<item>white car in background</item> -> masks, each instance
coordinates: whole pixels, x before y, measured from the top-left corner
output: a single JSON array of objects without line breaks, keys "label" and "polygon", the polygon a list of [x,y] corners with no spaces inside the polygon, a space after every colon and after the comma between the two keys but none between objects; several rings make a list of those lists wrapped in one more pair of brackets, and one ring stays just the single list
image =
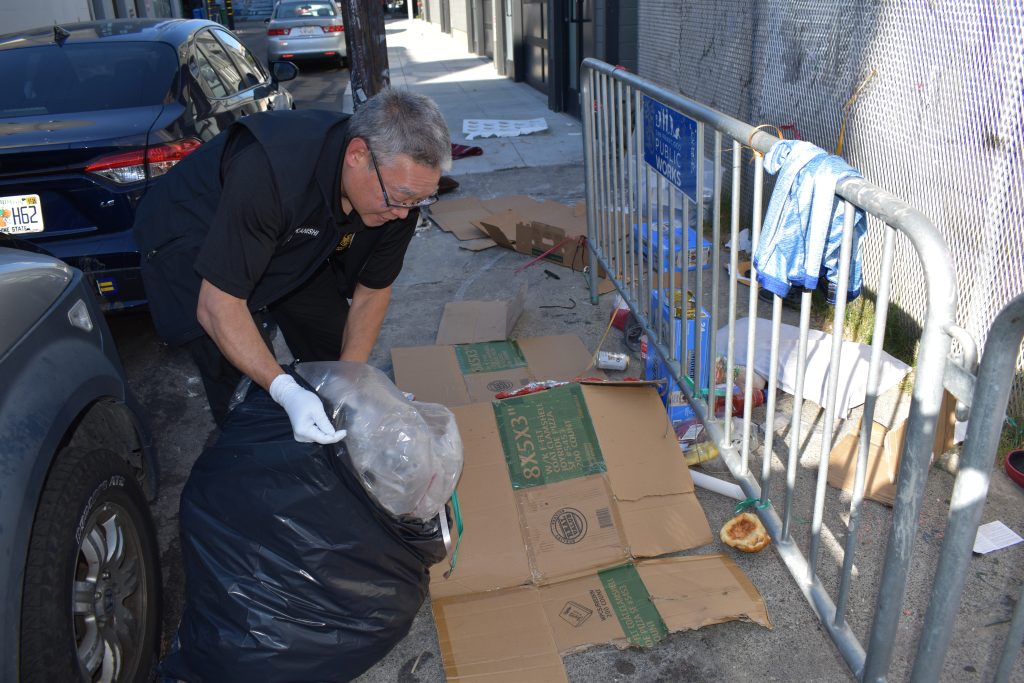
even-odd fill
[{"label": "white car in background", "polygon": [[306,59],[335,60],[340,67],[345,65],[347,53],[343,22],[340,7],[331,0],[282,0],[276,4],[271,17],[267,20],[268,54],[267,61],[272,62],[280,60],[295,61]]}]

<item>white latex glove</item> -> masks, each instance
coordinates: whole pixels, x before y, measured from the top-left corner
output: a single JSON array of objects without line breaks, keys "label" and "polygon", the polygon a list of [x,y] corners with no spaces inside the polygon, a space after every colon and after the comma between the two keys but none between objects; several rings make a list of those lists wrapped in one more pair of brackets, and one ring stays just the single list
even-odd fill
[{"label": "white latex glove", "polygon": [[284,373],[274,379],[268,389],[271,397],[284,408],[290,420],[295,440],[303,443],[314,442],[321,444],[330,444],[338,442],[346,436],[346,430],[335,430],[324,409],[322,401],[316,394],[301,387],[291,375]]}]

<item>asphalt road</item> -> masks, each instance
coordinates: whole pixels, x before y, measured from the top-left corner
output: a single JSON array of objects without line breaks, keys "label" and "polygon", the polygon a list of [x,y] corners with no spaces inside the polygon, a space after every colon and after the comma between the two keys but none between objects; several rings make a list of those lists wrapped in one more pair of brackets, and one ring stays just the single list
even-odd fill
[{"label": "asphalt road", "polygon": [[[158,533],[164,584],[164,645],[169,642],[180,615],[184,587],[178,533],[178,509],[180,493],[192,465],[213,433],[214,425],[207,408],[200,380],[185,351],[160,344],[147,312],[113,314],[108,317],[132,389],[143,405],[158,451],[161,470],[161,489],[153,509]],[[295,98],[297,108],[320,108],[340,110],[349,77],[348,71],[331,64],[300,64],[300,77],[285,85]],[[262,22],[245,22],[235,32],[258,58],[266,60],[266,38]]]}]

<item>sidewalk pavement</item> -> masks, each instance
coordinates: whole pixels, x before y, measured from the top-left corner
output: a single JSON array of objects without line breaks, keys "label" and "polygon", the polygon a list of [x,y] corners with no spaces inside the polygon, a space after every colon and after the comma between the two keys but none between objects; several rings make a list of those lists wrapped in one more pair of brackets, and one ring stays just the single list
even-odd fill
[{"label": "sidewalk pavement", "polygon": [[[392,87],[405,88],[429,96],[437,102],[450,128],[453,143],[480,146],[484,151],[483,155],[459,160],[448,174],[454,176],[509,169],[583,164],[582,125],[575,118],[548,110],[546,96],[525,83],[518,83],[498,74],[490,61],[468,53],[466,46],[434,25],[422,20],[395,19],[387,21],[385,27]],[[462,132],[464,119],[526,120],[544,118],[549,126],[547,131],[511,138],[478,138],[468,142]],[[346,111],[350,111],[352,104],[350,85],[343,98]]]},{"label": "sidewalk pavement", "polygon": [[[451,173],[461,184],[452,197],[527,194],[538,200],[553,199],[570,205],[585,197],[582,163],[582,130],[579,121],[548,111],[543,94],[498,75],[491,64],[467,52],[465,46],[424,21],[401,19],[386,22],[392,83],[435,98],[451,127],[453,142],[482,146],[484,155],[455,161]],[[709,681],[775,681],[834,682],[854,679],[774,548],[754,555],[733,552],[717,541],[686,554],[729,553],[763,596],[775,629],[736,621],[673,634],[651,649],[598,647],[562,657],[570,682],[599,681]],[[516,338],[573,333],[590,349],[599,347],[613,303],[611,294],[592,306],[584,278],[563,268],[526,267],[527,256],[498,246],[478,253],[462,249],[454,237],[431,225],[418,229],[393,292],[391,305],[370,364],[391,372],[390,348],[433,344],[444,306],[449,301],[509,297],[524,283],[528,285],[526,305],[514,332]],[[959,618],[954,643],[947,656],[944,680],[980,681],[982,671],[990,671],[1013,605],[999,601],[1009,577],[1018,576],[1024,545],[975,560],[962,604],[970,607]],[[928,478],[911,575],[889,681],[907,680],[942,538],[952,480],[947,473],[933,469]],[[862,534],[846,622],[863,643],[867,642],[892,511],[872,501],[865,501],[861,514]],[[444,681],[439,640],[427,600],[407,637],[383,660],[358,679],[358,683]],[[819,575],[829,592],[835,596],[846,533],[848,495],[829,488]],[[817,430],[806,444],[799,470],[793,534],[805,551],[811,526],[813,488],[820,442]],[[530,119],[544,117],[550,130],[516,138],[492,138],[467,142],[461,132],[464,118]],[[1024,526],[1019,489],[996,475],[987,508],[1014,529]],[[735,501],[698,489],[697,494],[711,528],[716,530],[732,516]],[[621,334],[608,334],[603,350],[627,352]],[[806,401],[801,419],[808,425],[818,425],[823,416]],[[509,662],[509,681],[532,680],[516,662]],[[781,463],[789,447],[783,433],[774,450]],[[706,473],[731,480],[724,465],[703,468]],[[1024,671],[1017,667],[1010,679],[1024,682]],[[638,374],[634,355],[627,374]],[[776,482],[785,474],[776,467]],[[782,502],[783,491],[772,492]]]}]

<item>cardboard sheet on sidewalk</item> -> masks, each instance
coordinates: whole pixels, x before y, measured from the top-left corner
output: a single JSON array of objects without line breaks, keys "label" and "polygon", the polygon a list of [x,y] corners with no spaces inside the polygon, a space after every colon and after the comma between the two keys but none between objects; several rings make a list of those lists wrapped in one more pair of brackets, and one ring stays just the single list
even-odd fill
[{"label": "cardboard sheet on sidewalk", "polygon": [[527,288],[524,284],[513,298],[494,301],[469,301],[449,302],[445,306],[435,343],[440,345],[485,342],[503,340],[508,338],[524,308]]},{"label": "cardboard sheet on sidewalk", "polygon": [[593,357],[576,335],[553,336],[475,343],[392,348],[391,352],[396,384],[404,391],[413,393],[419,401],[440,403],[450,407],[491,400],[497,392],[514,390],[537,380],[572,380],[583,374],[602,378],[606,376],[599,369],[589,367]]},{"label": "cardboard sheet on sidewalk", "polygon": [[771,627],[766,608],[755,588],[726,555],[644,559],[705,545],[713,538],[657,394],[654,388],[571,384],[526,396],[453,408],[467,455],[458,491],[466,527],[455,572],[445,580],[441,564],[432,569],[431,596],[448,680],[501,681],[566,680],[559,655],[596,644],[653,645],[668,633],[741,618]]},{"label": "cardboard sheet on sidewalk", "polygon": [[482,200],[474,196],[454,199],[444,199],[429,208],[429,217],[444,230],[453,234],[460,240],[475,240],[489,237],[476,223],[492,214],[512,211],[518,216],[541,220],[551,215],[550,220],[558,220],[567,212],[572,215],[573,209],[560,203],[551,201],[539,202],[525,195],[508,195],[486,200]]},{"label": "cardboard sheet on sidewalk", "polygon": [[[907,424],[906,417],[901,417],[887,423],[878,421],[881,417],[876,414],[876,420],[872,422],[867,455],[867,465],[863,496],[890,506],[894,505],[897,483],[897,477]],[[861,422],[859,419],[850,432],[843,436],[829,454],[828,484],[848,492],[853,491],[860,440]],[[946,452],[954,445],[955,419],[955,398],[945,391],[937,422],[932,453],[936,456]]]}]

